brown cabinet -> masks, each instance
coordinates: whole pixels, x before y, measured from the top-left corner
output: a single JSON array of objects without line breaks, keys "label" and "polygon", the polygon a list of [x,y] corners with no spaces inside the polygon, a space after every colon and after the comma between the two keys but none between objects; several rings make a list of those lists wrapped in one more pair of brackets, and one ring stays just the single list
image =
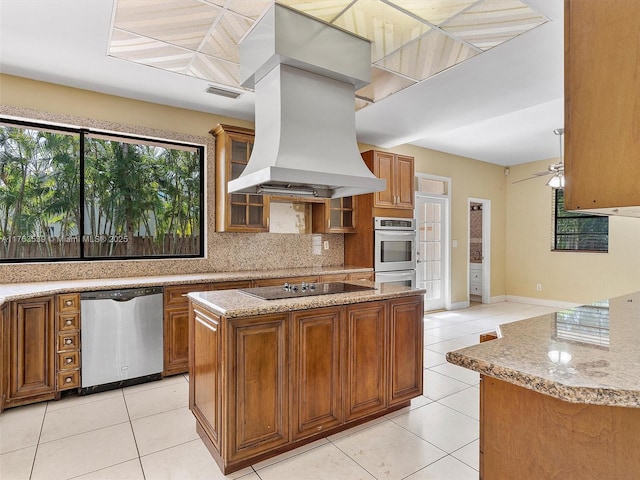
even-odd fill
[{"label": "brown cabinet", "polygon": [[188,330],[189,302],[186,296],[188,292],[200,291],[204,291],[209,289],[207,284],[193,284],[191,285],[170,286],[164,288],[164,333],[163,346],[164,352],[163,359],[164,363],[163,368],[163,375],[168,376],[188,371],[188,348],[189,344],[188,337]]},{"label": "brown cabinet", "polygon": [[636,182],[640,175],[640,136],[638,132],[638,105],[640,101],[640,44],[637,40],[640,36],[640,3],[636,0],[621,0],[612,2],[565,0],[565,205],[568,210],[583,210],[598,213],[618,213],[622,215],[640,216],[640,191]]},{"label": "brown cabinet", "polygon": [[287,351],[288,343],[288,314],[278,314],[258,317],[237,319],[229,323],[228,360],[226,374],[231,381],[227,394],[229,408],[223,420],[228,434],[228,443],[222,447],[231,463],[252,457],[276,448],[289,442],[289,380],[288,373],[289,355]]},{"label": "brown cabinet", "polygon": [[296,312],[292,316],[292,398],[292,439],[296,440],[339,425],[343,422],[342,390],[341,385],[341,337],[340,332],[343,313],[342,309],[338,307]]},{"label": "brown cabinet", "polygon": [[413,157],[405,156],[392,153],[372,150],[361,153],[362,157],[369,168],[377,177],[387,180],[386,190],[372,194],[374,197],[373,208],[387,208],[409,210],[413,210],[414,206],[414,161]]},{"label": "brown cabinet", "polygon": [[190,407],[197,418],[197,431],[225,474],[314,440],[408,405],[410,400],[422,393],[423,363],[422,359],[423,339],[422,295],[410,297],[240,318],[219,316],[192,303],[190,321],[191,329]]},{"label": "brown cabinet", "polygon": [[55,301],[53,296],[46,296],[32,299],[15,301],[10,304],[9,316],[4,318],[4,329],[5,339],[4,346],[6,366],[6,394],[4,406],[14,406],[37,401],[54,399],[56,395],[55,310]]},{"label": "brown cabinet", "polygon": [[216,231],[239,232],[268,232],[269,202],[269,196],[228,193],[227,184],[230,180],[238,178],[244,170],[248,162],[253,147],[254,135],[253,130],[226,125],[218,124],[210,133],[215,136],[216,159],[216,216]]},{"label": "brown cabinet", "polygon": [[190,396],[189,400],[191,409],[200,424],[204,426],[211,441],[216,449],[220,450],[220,437],[222,418],[222,404],[220,350],[220,318],[209,312],[194,306],[191,312],[193,316],[190,342],[193,347],[191,353],[192,374],[189,379]]},{"label": "brown cabinet", "polygon": [[357,231],[356,218],[356,211],[357,197],[350,196],[341,198],[328,199],[320,203],[314,203],[312,207],[312,229],[314,233],[353,233]]},{"label": "brown cabinet", "polygon": [[381,411],[386,407],[386,383],[387,379],[386,358],[387,335],[386,326],[387,315],[385,302],[372,302],[347,307],[346,315],[345,344],[346,363],[345,394],[345,420],[349,421]]},{"label": "brown cabinet", "polygon": [[422,321],[415,321],[423,317],[423,296],[393,300],[389,302],[389,343],[388,401],[389,405],[402,403],[423,393],[423,326]]},{"label": "brown cabinet", "polygon": [[167,376],[188,372],[188,364],[189,360],[188,353],[188,330],[189,302],[186,295],[190,292],[229,289],[250,287],[251,281],[238,281],[236,282],[226,282],[172,286],[164,288],[164,362],[163,375]]}]

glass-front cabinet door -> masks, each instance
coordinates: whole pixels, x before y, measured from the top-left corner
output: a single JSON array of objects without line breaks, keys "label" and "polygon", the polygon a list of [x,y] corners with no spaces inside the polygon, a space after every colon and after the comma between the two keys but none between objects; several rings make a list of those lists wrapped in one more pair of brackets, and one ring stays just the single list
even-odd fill
[{"label": "glass-front cabinet door", "polygon": [[329,215],[328,230],[336,232],[347,233],[355,231],[355,221],[354,208],[355,198],[351,196],[347,197],[330,199],[328,207],[329,209]]},{"label": "glass-front cabinet door", "polygon": [[228,181],[238,178],[245,169],[252,151],[254,138],[252,130],[225,125],[219,125],[210,132],[216,137],[216,231],[241,232],[255,232],[268,231],[268,220],[269,200],[268,196],[244,194],[228,193],[227,186]]}]

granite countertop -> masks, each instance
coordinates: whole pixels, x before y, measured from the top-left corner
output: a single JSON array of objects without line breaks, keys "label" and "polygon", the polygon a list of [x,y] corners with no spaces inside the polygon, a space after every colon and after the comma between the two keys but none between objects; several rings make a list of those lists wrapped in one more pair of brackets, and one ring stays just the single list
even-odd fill
[{"label": "granite countertop", "polygon": [[226,319],[317,308],[353,304],[358,303],[419,295],[426,293],[425,289],[418,289],[402,286],[386,284],[378,284],[366,281],[352,281],[351,283],[374,287],[374,289],[354,292],[310,296],[277,300],[263,300],[244,293],[238,290],[225,290],[189,293],[188,297],[196,304],[218,315],[228,318]]},{"label": "granite countertop", "polygon": [[498,339],[447,353],[447,361],[494,378],[527,388],[568,402],[589,404],[640,408],[640,292],[529,319],[501,325],[498,330]]},{"label": "granite countertop", "polygon": [[222,282],[285,277],[291,277],[366,272],[372,272],[371,268],[344,266],[324,266],[316,267],[274,270],[256,270],[225,272],[184,274],[177,275],[87,279],[20,283],[0,284],[0,305],[7,301],[17,300],[41,295],[115,289],[186,284],[209,282]]}]

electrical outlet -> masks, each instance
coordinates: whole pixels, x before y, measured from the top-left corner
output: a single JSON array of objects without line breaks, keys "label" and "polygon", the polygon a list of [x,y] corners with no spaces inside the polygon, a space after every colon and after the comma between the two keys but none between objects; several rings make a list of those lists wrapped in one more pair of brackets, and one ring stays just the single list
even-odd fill
[{"label": "electrical outlet", "polygon": [[328,250],[329,248],[329,241],[327,240],[326,239],[323,243],[324,250]]},{"label": "electrical outlet", "polygon": [[537,285],[536,283],[536,290],[538,291],[542,291],[542,284],[538,283]]}]

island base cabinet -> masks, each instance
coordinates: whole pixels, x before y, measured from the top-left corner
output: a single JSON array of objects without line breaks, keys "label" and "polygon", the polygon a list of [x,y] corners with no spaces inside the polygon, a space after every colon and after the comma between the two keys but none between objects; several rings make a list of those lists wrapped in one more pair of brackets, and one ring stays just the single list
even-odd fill
[{"label": "island base cabinet", "polygon": [[343,313],[342,308],[328,308],[292,313],[292,344],[293,374],[292,391],[293,398],[292,407],[292,438],[296,440],[342,424],[341,365],[340,357],[341,347],[340,330]]},{"label": "island base cabinet", "polygon": [[222,399],[221,394],[220,359],[220,318],[199,308],[192,308],[189,313],[192,318],[190,333],[190,342],[193,347],[190,351],[192,370],[189,380],[190,393],[189,397],[190,407],[200,425],[204,426],[207,435],[216,450],[220,451],[220,435]]},{"label": "island base cabinet", "polygon": [[229,439],[225,449],[227,458],[232,462],[255,456],[289,442],[288,419],[287,333],[286,331],[288,314],[229,320],[229,361],[227,374],[232,386],[228,391],[229,416],[225,419]]},{"label": "island base cabinet", "polygon": [[405,298],[227,319],[191,302],[189,319],[190,357],[190,407],[196,418],[196,430],[225,475],[252,464],[407,406],[412,398],[422,393],[422,344],[422,295]]},{"label": "island base cabinet", "polygon": [[414,297],[390,302],[389,329],[389,344],[390,348],[389,357],[389,405],[398,404],[422,394],[423,390],[423,364],[424,324],[422,319],[423,313],[423,297]]},{"label": "island base cabinet", "polygon": [[555,479],[560,478],[568,480],[625,480],[637,478],[640,471],[640,408],[618,407],[570,403],[490,377],[482,376],[480,391],[481,422],[480,427],[480,478],[485,480],[500,479]]},{"label": "island base cabinet", "polygon": [[386,304],[382,302],[372,302],[347,308],[345,339],[346,351],[345,420],[349,421],[383,410],[386,405],[385,393],[386,389],[386,340],[387,336],[386,327]]}]

